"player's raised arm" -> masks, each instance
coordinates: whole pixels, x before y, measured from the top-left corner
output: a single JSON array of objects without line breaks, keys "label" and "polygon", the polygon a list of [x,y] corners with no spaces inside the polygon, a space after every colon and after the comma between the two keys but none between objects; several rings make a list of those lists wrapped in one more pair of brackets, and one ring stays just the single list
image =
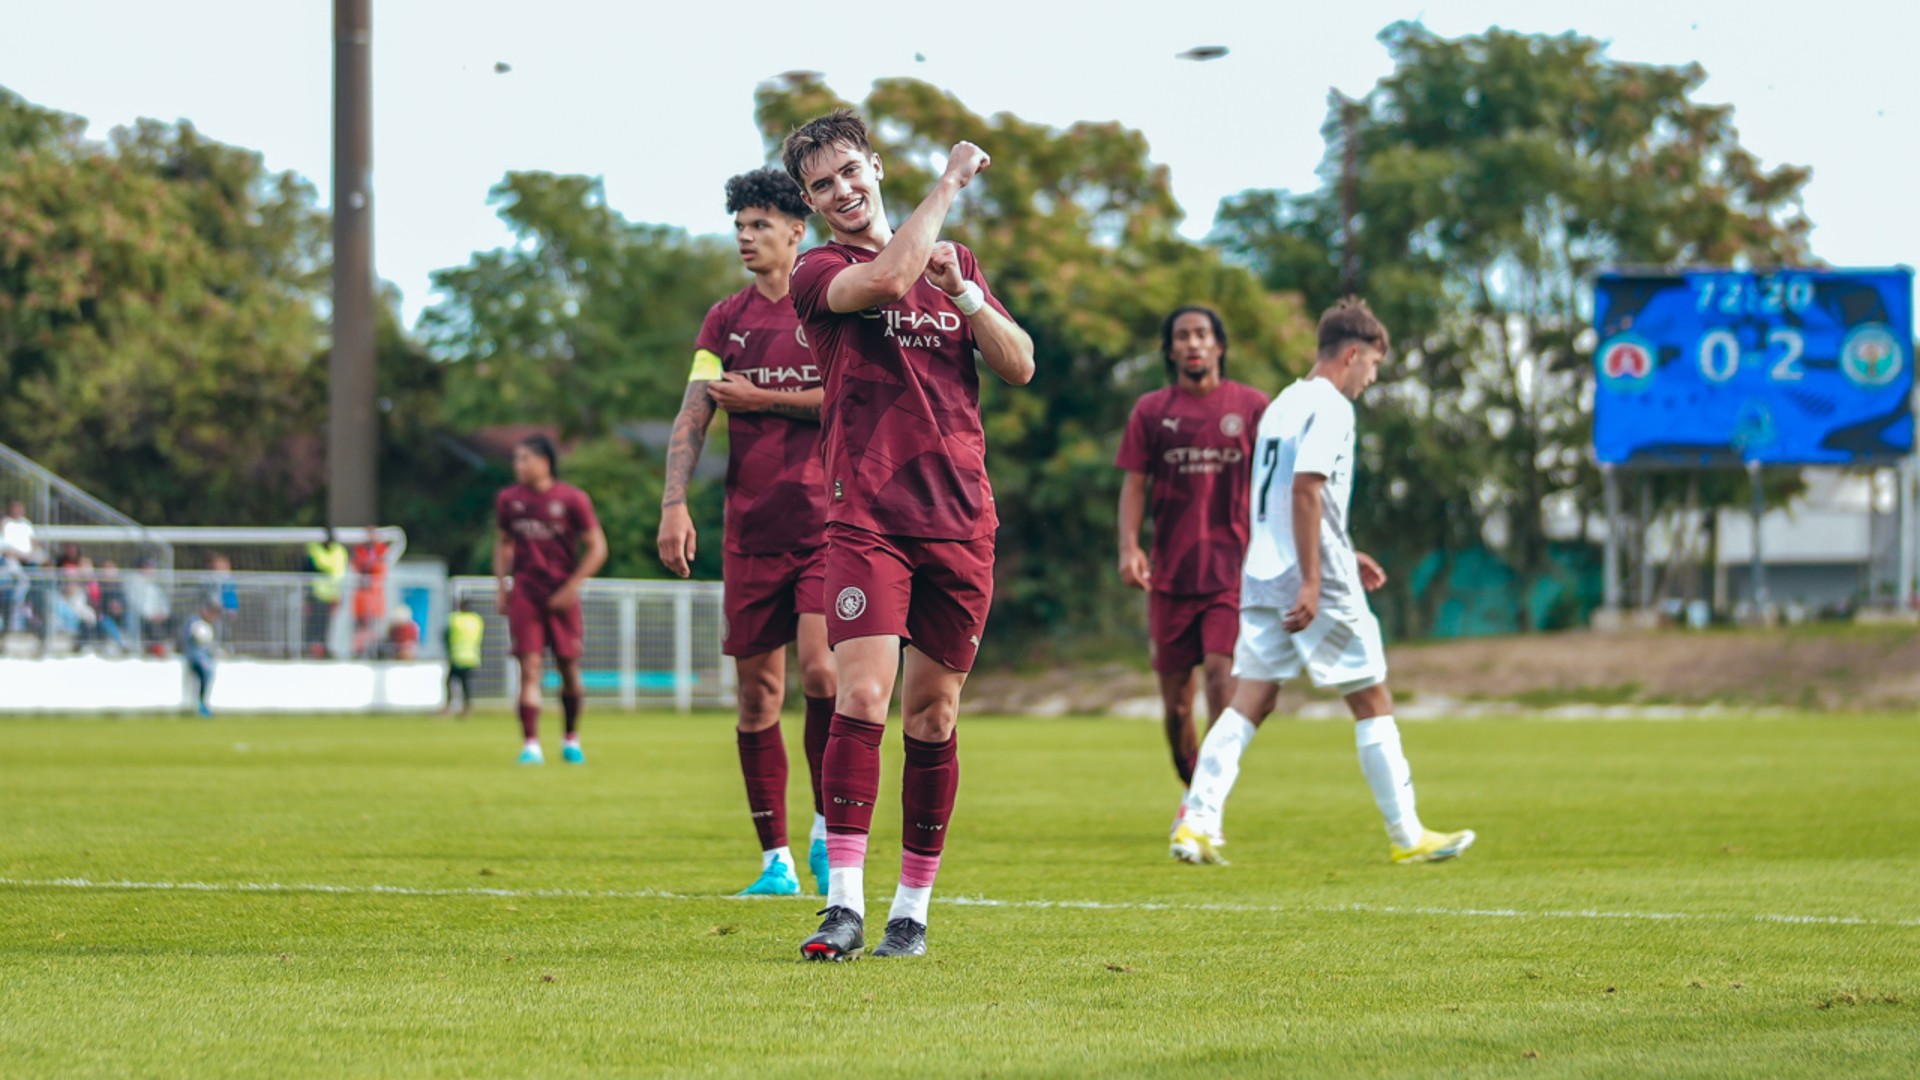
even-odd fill
[{"label": "player's raised arm", "polygon": [[1322,518],[1322,496],[1327,476],[1310,473],[1298,473],[1293,480],[1291,504],[1291,525],[1301,583],[1296,605],[1284,615],[1283,626],[1289,633],[1297,633],[1305,629],[1317,615],[1321,589],[1321,556],[1320,525]]},{"label": "player's raised arm", "polygon": [[[925,198],[872,262],[856,265],[836,276],[828,290],[828,301],[833,312],[848,313],[899,300],[911,290],[927,267],[940,231],[957,195],[978,173],[990,166],[990,158],[980,147],[964,141],[952,148],[946,168]],[[855,194],[845,168],[817,179],[806,191],[817,211],[821,201],[835,202],[844,208],[855,207],[864,196]]]},{"label": "player's raised arm", "polygon": [[962,272],[958,249],[948,241],[935,244],[930,255],[925,273],[928,280],[945,292],[968,319],[981,360],[998,376],[1011,385],[1022,386],[1030,382],[1034,374],[1033,345],[1030,336],[994,304],[989,302],[982,287]]},{"label": "player's raised arm", "polygon": [[696,530],[686,506],[688,488],[716,409],[707,389],[720,374],[719,358],[704,352],[696,355],[695,368],[674,423],[670,439],[662,504],[662,517],[657,539],[659,556],[668,569],[684,579],[690,575],[690,565],[696,554]]}]

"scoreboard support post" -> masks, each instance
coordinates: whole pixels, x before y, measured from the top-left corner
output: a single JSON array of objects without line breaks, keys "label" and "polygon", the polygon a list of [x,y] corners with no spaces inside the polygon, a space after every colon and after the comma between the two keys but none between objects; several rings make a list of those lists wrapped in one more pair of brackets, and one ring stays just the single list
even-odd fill
[{"label": "scoreboard support post", "polygon": [[1898,485],[1899,541],[1897,609],[1910,614],[1915,610],[1916,597],[1920,592],[1920,583],[1916,583],[1916,575],[1920,575],[1920,535],[1916,535],[1916,498],[1920,496],[1920,454],[1903,460],[1896,473]]},{"label": "scoreboard support post", "polygon": [[1606,524],[1604,562],[1604,608],[1616,620],[1623,608],[1622,581],[1620,560],[1620,495],[1618,478],[1613,466],[1602,464],[1601,469],[1603,481]]},{"label": "scoreboard support post", "polygon": [[1761,463],[1751,460],[1747,465],[1750,482],[1751,500],[1751,556],[1750,587],[1755,622],[1765,624],[1768,597],[1762,536],[1762,524],[1765,511],[1764,491]]}]

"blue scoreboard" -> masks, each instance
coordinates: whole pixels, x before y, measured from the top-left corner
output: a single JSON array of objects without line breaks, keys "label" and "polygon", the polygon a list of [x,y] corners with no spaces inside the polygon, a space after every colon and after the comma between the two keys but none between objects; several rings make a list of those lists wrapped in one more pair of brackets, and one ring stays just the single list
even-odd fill
[{"label": "blue scoreboard", "polygon": [[1905,268],[1886,271],[1789,270],[1766,274],[1726,271],[1600,274],[1596,284],[1594,444],[1600,462],[1625,466],[1834,465],[1883,463],[1914,451],[1913,273]]}]

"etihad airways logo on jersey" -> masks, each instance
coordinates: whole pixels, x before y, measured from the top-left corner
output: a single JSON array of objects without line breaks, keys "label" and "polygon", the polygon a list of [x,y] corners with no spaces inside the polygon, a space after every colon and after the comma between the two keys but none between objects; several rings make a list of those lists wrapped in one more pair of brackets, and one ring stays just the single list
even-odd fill
[{"label": "etihad airways logo on jersey", "polygon": [[819,368],[812,363],[796,367],[790,366],[779,366],[737,369],[735,373],[743,375],[759,385],[794,382],[820,382]]},{"label": "etihad airways logo on jersey", "polygon": [[864,317],[883,320],[888,324],[884,336],[895,338],[903,348],[939,349],[945,344],[941,334],[957,334],[961,327],[961,316],[956,312],[930,312],[896,308],[875,308],[862,312]]},{"label": "etihad airways logo on jersey", "polygon": [[1163,461],[1172,466],[1181,474],[1199,474],[1216,473],[1245,461],[1245,453],[1238,447],[1181,447],[1168,449],[1163,455]]}]

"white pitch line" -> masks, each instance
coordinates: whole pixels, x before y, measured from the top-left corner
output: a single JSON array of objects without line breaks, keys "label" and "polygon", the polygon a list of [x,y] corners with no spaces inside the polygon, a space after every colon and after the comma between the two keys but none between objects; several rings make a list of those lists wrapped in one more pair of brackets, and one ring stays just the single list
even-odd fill
[{"label": "white pitch line", "polygon": [[[1457,908],[1354,903],[1334,905],[1271,905],[1201,902],[1066,900],[1006,900],[982,897],[936,897],[936,902],[952,906],[1138,912],[1175,912],[1295,915],[1354,913],[1429,917],[1679,922],[1683,921],[1913,928],[1920,927],[1920,919],[1890,920],[1843,916],[1610,911],[1593,909],[1532,911],[1509,908]],[[0,887],[122,891],[186,892],[244,894],[301,894],[461,898],[666,900],[670,901],[763,900],[768,898],[645,890],[516,889],[477,887],[441,888],[386,885],[354,885],[265,883],[173,882],[64,878],[39,880],[0,878]]]}]

